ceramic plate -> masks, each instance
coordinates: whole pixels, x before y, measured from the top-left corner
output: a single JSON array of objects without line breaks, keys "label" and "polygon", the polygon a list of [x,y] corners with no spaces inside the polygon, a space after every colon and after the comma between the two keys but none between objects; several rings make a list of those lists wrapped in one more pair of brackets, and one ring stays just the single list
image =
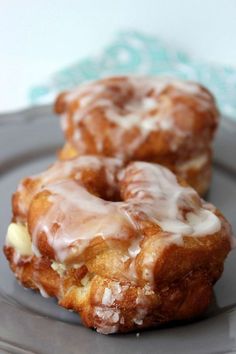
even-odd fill
[{"label": "ceramic plate", "polygon": [[[26,290],[19,286],[10,270],[1,251],[0,260],[0,353],[18,353],[69,354],[75,353],[82,354],[118,354],[133,353],[137,354],[168,353],[194,354],[209,353],[236,353],[236,251],[230,253],[226,262],[224,274],[215,287],[215,300],[208,312],[202,319],[196,322],[146,331],[139,334],[113,335],[105,336],[83,327],[78,316],[58,307],[55,300],[43,298],[38,294],[30,290]],[[22,177],[42,171],[55,159],[56,150],[62,145],[63,139],[57,119],[51,112],[50,107],[40,107],[8,115],[0,116],[0,224],[1,248],[4,242],[7,226],[11,218],[11,195]],[[223,119],[216,143],[215,152],[214,177],[207,199],[220,208],[228,218],[236,231],[236,124],[227,119]]]}]

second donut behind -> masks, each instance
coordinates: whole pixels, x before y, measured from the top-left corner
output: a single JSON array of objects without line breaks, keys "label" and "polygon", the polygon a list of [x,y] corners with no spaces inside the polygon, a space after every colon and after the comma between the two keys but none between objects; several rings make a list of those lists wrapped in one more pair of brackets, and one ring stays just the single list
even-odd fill
[{"label": "second donut behind", "polygon": [[212,143],[218,123],[218,111],[213,97],[209,91],[196,83],[157,77],[146,77],[125,76],[121,77],[113,77],[84,84],[73,91],[62,93],[55,102],[55,112],[61,115],[61,123],[66,139],[66,143],[59,155],[60,159],[65,160],[77,156],[88,154],[121,158],[126,162],[137,160],[159,163],[167,167],[179,176],[184,179],[202,195],[207,191],[211,178],[212,152]]}]

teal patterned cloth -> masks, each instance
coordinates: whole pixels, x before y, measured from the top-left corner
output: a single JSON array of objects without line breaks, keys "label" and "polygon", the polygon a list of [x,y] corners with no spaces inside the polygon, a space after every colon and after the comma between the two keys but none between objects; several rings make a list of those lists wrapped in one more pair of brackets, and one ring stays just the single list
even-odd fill
[{"label": "teal patterned cloth", "polygon": [[98,56],[86,58],[56,73],[46,82],[41,85],[32,88],[29,93],[30,100],[32,104],[43,102],[53,98],[59,91],[71,88],[79,84],[88,80],[92,80],[111,75],[130,74],[136,74],[159,75],[176,77],[198,81],[210,89],[216,96],[219,107],[224,114],[231,117],[236,117],[236,69],[230,67],[219,65],[213,65],[203,61],[195,60],[182,51],[173,49],[157,38],[152,36],[133,31],[121,32],[110,45]]}]

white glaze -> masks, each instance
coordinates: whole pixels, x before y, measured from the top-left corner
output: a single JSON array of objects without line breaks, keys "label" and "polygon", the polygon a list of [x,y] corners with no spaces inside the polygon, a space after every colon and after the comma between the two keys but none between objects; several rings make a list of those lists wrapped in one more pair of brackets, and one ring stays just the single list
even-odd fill
[{"label": "white glaze", "polygon": [[[33,234],[33,251],[37,250],[38,233],[43,230],[46,234],[48,242],[55,252],[57,261],[62,262],[75,253],[81,255],[93,239],[98,236],[107,241],[116,238],[130,241],[127,250],[129,257],[124,255],[124,262],[131,258],[129,281],[135,281],[136,272],[135,261],[141,250],[140,243],[143,238],[142,227],[137,219],[137,215],[160,226],[167,234],[159,239],[160,247],[173,243],[181,244],[184,236],[199,237],[216,233],[221,229],[221,222],[215,214],[215,209],[211,204],[203,202],[192,188],[180,186],[174,174],[164,167],[157,165],[141,162],[133,162],[119,174],[120,183],[124,185],[123,196],[124,202],[113,202],[105,201],[90,194],[83,186],[72,180],[62,180],[57,183],[49,184],[44,187],[52,193],[49,199],[51,205],[47,213],[39,219]],[[95,307],[94,314],[99,320],[98,331],[105,333],[117,332],[120,324],[124,324],[124,318],[117,307],[116,301],[121,301],[129,285],[122,285],[118,282],[114,282],[104,289],[104,293],[100,296],[101,306]],[[132,321],[138,326],[142,326],[146,318],[148,297],[154,294],[152,287],[154,268],[158,254],[154,252],[145,255],[142,266],[143,271],[142,278],[150,284],[139,290],[136,300],[137,308]],[[52,268],[62,276],[66,267],[61,263],[52,262]],[[109,183],[115,186],[116,176],[109,170]],[[88,273],[81,281],[82,286],[87,286],[89,281]],[[36,284],[43,296],[48,296],[41,284]],[[52,226],[55,222],[60,226],[56,233],[52,233]],[[12,247],[18,248],[15,243],[11,242]],[[57,179],[57,173],[53,174],[53,179]],[[18,237],[25,238],[19,232]],[[43,178],[43,185],[47,184]]]},{"label": "white glaze", "polygon": [[57,161],[52,165],[44,172],[30,177],[26,179],[35,182],[34,187],[29,189],[27,185],[25,188],[24,181],[26,180],[22,180],[17,189],[17,192],[20,194],[21,198],[18,198],[18,207],[20,211],[23,215],[27,215],[29,205],[34,196],[41,190],[46,186],[51,183],[66,179],[73,176],[75,180],[81,180],[81,172],[86,169],[88,169],[91,171],[98,171],[102,168],[104,168],[106,178],[108,182],[108,187],[113,187],[115,183],[115,172],[117,168],[122,166],[122,161],[118,159],[114,158],[107,158],[85,155],[70,160],[64,161]]},{"label": "white glaze", "polygon": [[88,276],[88,272],[81,280],[80,283],[81,281],[82,286],[86,287],[89,283],[90,279],[89,274]]},{"label": "white glaze", "polygon": [[134,323],[138,325],[142,325],[144,320],[147,313],[147,309],[144,307],[137,307],[136,310],[136,314],[133,320]]},{"label": "white glaze", "polygon": [[99,318],[101,322],[101,326],[97,327],[97,332],[105,334],[109,334],[117,332],[117,331],[119,327],[120,314],[120,310],[117,308],[113,308],[98,306],[97,305],[94,309],[94,315]]},{"label": "white glaze", "polygon": [[37,282],[37,284],[35,281],[35,284],[39,291],[42,297],[43,296],[44,298],[48,298],[50,297],[49,295],[41,284]]},{"label": "white glaze", "polygon": [[[33,243],[30,250],[37,256],[41,256],[38,247],[38,236],[42,230],[46,235],[48,243],[54,250],[56,261],[61,263],[72,257],[84,260],[81,256],[93,240],[97,237],[106,242],[108,247],[110,239],[128,240],[127,254],[124,261],[131,259],[129,270],[127,275],[130,280],[136,282],[136,258],[140,252],[140,243],[143,238],[142,224],[139,219],[150,221],[160,226],[166,234],[158,239],[158,248],[174,243],[181,245],[183,241],[183,236],[199,237],[216,233],[221,227],[220,219],[214,214],[214,207],[202,201],[192,188],[179,185],[174,174],[164,167],[158,165],[141,162],[130,163],[127,168],[119,171],[118,182],[125,186],[122,191],[123,201],[119,202],[106,201],[91,194],[81,185],[81,173],[84,168],[100,169],[102,165],[105,169],[107,181],[111,189],[117,188],[117,173],[122,164],[114,159],[105,159],[87,156],[61,163],[56,163],[46,173],[34,178],[40,180],[39,188],[48,190],[51,194],[49,198],[50,205],[48,211],[38,219],[32,234]],[[143,258],[143,278],[151,283],[157,255],[156,253]],[[76,170],[76,182],[67,177]],[[59,226],[57,231],[51,232],[55,223]],[[105,293],[104,302],[108,298]],[[63,269],[59,268],[61,274]]]},{"label": "white glaze", "polygon": [[[139,208],[143,218],[153,222],[154,224],[158,224],[166,234],[155,240],[157,250],[174,243],[179,245],[183,244],[183,236],[199,237],[213,234],[217,232],[221,229],[221,223],[219,219],[210,208],[210,204],[205,208],[204,203],[193,189],[189,187],[182,187],[178,182],[174,174],[164,167],[143,162],[133,162],[126,170],[126,172],[120,175],[121,180],[126,181],[126,188],[125,193],[127,193],[129,202],[136,203],[136,213]],[[153,282],[154,267],[158,256],[158,251],[145,256],[142,261],[142,275],[143,279],[151,283]],[[133,241],[135,248],[134,257],[139,254],[139,245]],[[130,266],[133,271],[134,265],[134,261],[132,261]],[[136,241],[143,239],[139,236]]]},{"label": "white glaze", "polygon": [[206,153],[199,155],[183,163],[179,163],[177,167],[178,169],[178,171],[186,172],[187,171],[190,169],[198,170],[200,169],[207,163],[208,159],[208,154]]},{"label": "white glaze", "polygon": [[165,231],[176,234],[198,236],[203,236],[213,234],[219,231],[221,227],[219,219],[211,211],[207,211],[202,208],[201,201],[196,192],[191,187],[183,187],[178,183],[174,174],[166,168],[161,166],[142,162],[134,162],[131,166],[127,168],[127,175],[132,174],[125,192],[129,194],[129,201],[140,202],[141,208],[147,215],[149,219],[152,218]]},{"label": "white glaze", "polygon": [[[141,162],[133,162],[119,175],[120,183],[125,183],[124,195],[126,199],[122,202],[109,202],[92,195],[76,182],[72,180],[66,180],[53,184],[49,184],[46,189],[50,191],[51,195],[49,199],[51,206],[46,214],[39,219],[33,233],[33,239],[34,247],[37,247],[37,238],[41,230],[45,232],[50,246],[54,249],[56,260],[62,262],[74,255],[80,256],[95,238],[99,237],[104,240],[117,239],[129,240],[128,254],[133,260],[140,252],[140,242],[142,238],[142,228],[136,218],[137,214],[160,226],[162,230],[168,232],[167,236],[163,237],[162,244],[181,243],[184,235],[198,237],[213,234],[220,230],[221,226],[219,218],[209,209],[204,209],[200,198],[192,188],[179,185],[174,174],[162,166]],[[144,268],[144,278],[151,279],[151,271],[149,265],[155,261],[155,256]],[[54,223],[60,225],[56,232],[51,231]],[[135,263],[131,261],[130,268],[135,269]]]},{"label": "white glaze", "polygon": [[118,282],[114,281],[109,284],[109,289],[107,286],[104,290],[103,296],[102,299],[102,304],[106,306],[110,306],[115,304],[113,303],[116,301],[121,301],[125,293],[129,287],[130,286],[126,284],[122,285]]},{"label": "white glaze", "polygon": [[[65,180],[47,187],[52,194],[50,198],[52,205],[47,214],[39,220],[33,234],[33,243],[37,246],[37,235],[42,231],[46,232],[48,242],[55,252],[58,261],[63,262],[66,258],[75,254],[81,254],[84,250],[94,238],[99,237],[104,239],[109,238],[117,238],[119,239],[126,238],[132,229],[132,226],[126,214],[122,208],[122,203],[114,203],[106,201],[94,196],[88,192],[82,187],[72,180]],[[52,227],[56,222],[60,227],[53,235],[51,232]]]},{"label": "white glaze", "polygon": [[131,258],[135,258],[140,252],[141,248],[140,250],[140,243],[141,237],[137,238],[133,241],[128,249],[128,252]]},{"label": "white glaze", "polygon": [[[176,138],[170,143],[170,147],[173,151],[177,149],[178,141],[178,136],[182,137],[187,134],[176,125],[174,116],[178,110],[183,110],[186,108],[184,103],[172,104],[169,98],[179,94],[194,97],[200,110],[211,110],[213,103],[211,95],[204,90],[196,83],[161,77],[142,77],[128,76],[122,79],[114,81],[112,78],[84,84],[72,92],[69,92],[64,98],[67,103],[74,101],[79,102],[78,107],[72,115],[68,114],[72,119],[74,126],[73,144],[78,147],[81,152],[86,148],[81,137],[78,140],[77,133],[79,130],[78,124],[83,120],[87,122],[86,126],[95,141],[98,153],[103,151],[103,140],[99,135],[93,123],[93,111],[99,108],[104,114],[105,119],[109,122],[113,123],[112,134],[113,138],[112,142],[119,152],[119,156],[128,155],[136,150],[145,140],[151,131],[175,131]],[[134,128],[138,129],[140,133],[129,141],[129,151],[125,151],[122,143],[126,133]],[[165,97],[165,101],[160,102],[160,96],[164,90],[172,86],[176,91],[172,91]],[[120,98],[118,104],[116,98]],[[115,86],[115,93],[113,90]]]},{"label": "white glaze", "polygon": [[114,298],[112,295],[111,289],[107,288],[105,288],[102,300],[102,304],[107,306],[112,305],[115,299]]},{"label": "white glaze", "polygon": [[143,323],[143,319],[134,318],[133,321],[134,323],[138,325],[142,325]]},{"label": "white glaze", "polygon": [[61,276],[63,276],[66,271],[66,266],[64,264],[60,263],[54,261],[53,263],[52,261],[51,268],[55,271]]}]

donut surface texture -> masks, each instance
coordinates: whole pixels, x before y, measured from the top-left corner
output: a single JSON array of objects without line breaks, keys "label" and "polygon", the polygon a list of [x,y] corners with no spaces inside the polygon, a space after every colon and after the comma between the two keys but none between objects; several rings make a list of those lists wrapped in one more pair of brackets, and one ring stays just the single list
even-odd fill
[{"label": "donut surface texture", "polygon": [[87,83],[72,91],[60,94],[55,104],[55,112],[61,115],[61,123],[66,139],[66,144],[58,156],[62,159],[67,159],[78,155],[91,154],[121,158],[127,162],[137,160],[162,164],[184,179],[202,195],[207,191],[211,178],[212,150],[211,146],[218,123],[218,112],[214,98],[208,90],[196,83],[192,82],[156,77],[145,77],[126,76],[108,78],[94,82]]},{"label": "donut surface texture", "polygon": [[59,305],[79,313],[85,325],[102,333],[127,332],[152,327],[173,321],[192,319],[200,315],[207,309],[212,297],[213,286],[222,273],[224,261],[231,248],[232,240],[230,225],[220,211],[200,198],[196,191],[178,178],[166,167],[156,164],[144,162],[131,162],[127,164],[118,159],[95,156],[83,156],[64,161],[58,161],[46,171],[38,175],[24,179],[13,196],[13,218],[8,230],[4,252],[16,277],[24,286],[40,291],[42,295],[57,297]]}]

